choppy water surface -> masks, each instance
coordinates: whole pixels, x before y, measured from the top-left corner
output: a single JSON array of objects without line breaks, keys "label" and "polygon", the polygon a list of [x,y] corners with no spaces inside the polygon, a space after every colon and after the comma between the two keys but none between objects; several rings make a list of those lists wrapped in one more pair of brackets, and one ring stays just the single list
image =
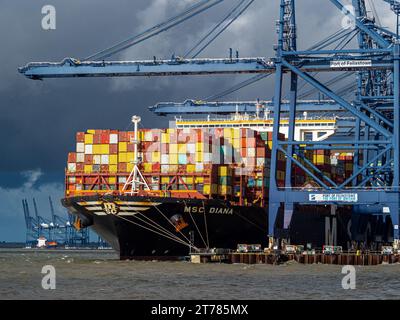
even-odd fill
[{"label": "choppy water surface", "polygon": [[[0,250],[0,299],[371,299],[400,299],[400,264],[368,267],[356,267],[356,290],[343,290],[341,284],[343,276],[341,266],[317,265],[302,265],[295,263],[278,266],[265,265],[217,264],[198,265],[185,262],[163,262],[119,261],[115,253],[108,251],[35,251],[26,249],[14,250]],[[42,277],[41,270],[44,265],[53,265],[56,270],[56,290],[44,290],[41,285]]]}]

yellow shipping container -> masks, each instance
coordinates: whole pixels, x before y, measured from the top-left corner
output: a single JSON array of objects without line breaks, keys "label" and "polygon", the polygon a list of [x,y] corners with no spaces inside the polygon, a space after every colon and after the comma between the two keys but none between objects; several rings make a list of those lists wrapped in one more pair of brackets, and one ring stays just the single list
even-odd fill
[{"label": "yellow shipping container", "polygon": [[203,162],[203,153],[199,152],[196,152],[195,157],[195,161],[200,163]]},{"label": "yellow shipping container", "polygon": [[[118,166],[114,164],[113,165],[109,165],[109,172],[112,173],[117,173],[118,169]],[[110,179],[112,179],[111,177]]]},{"label": "yellow shipping container", "polygon": [[[93,135],[91,134],[85,134],[85,144],[93,144]],[[89,130],[88,131],[89,133]]]},{"label": "yellow shipping container", "polygon": [[178,152],[178,144],[170,144],[169,147],[169,152],[170,156],[172,154],[177,154]]},{"label": "yellow shipping container", "polygon": [[224,138],[228,139],[232,137],[232,129],[228,128],[224,128]]},{"label": "yellow shipping container", "polygon": [[179,144],[178,147],[178,153],[181,154],[186,154],[187,150],[187,148],[186,144]]},{"label": "yellow shipping container", "polygon": [[161,177],[161,183],[164,184],[168,184],[170,181],[170,177]]},{"label": "yellow shipping container", "polygon": [[170,154],[169,157],[169,164],[176,165],[178,164],[178,154]]},{"label": "yellow shipping container", "polygon": [[101,145],[99,144],[94,144],[92,148],[93,152],[93,154],[98,155],[100,155],[102,150],[101,149]]},{"label": "yellow shipping container", "polygon": [[119,150],[119,152],[126,152],[127,150],[127,142],[119,142],[118,146]]},{"label": "yellow shipping container", "polygon": [[190,185],[194,183],[194,181],[193,177],[186,177],[185,182]]},{"label": "yellow shipping container", "polygon": [[134,152],[128,152],[126,157],[127,162],[133,162],[134,160]]},{"label": "yellow shipping container", "polygon": [[219,191],[218,193],[222,195],[228,195],[232,193],[232,189],[231,186],[219,186],[218,191]]},{"label": "yellow shipping container", "polygon": [[88,128],[87,133],[91,134],[95,134],[95,129],[89,129]]},{"label": "yellow shipping container", "polygon": [[233,144],[234,149],[239,149],[240,147],[240,139],[234,139],[232,144]]},{"label": "yellow shipping container", "polygon": [[109,158],[109,163],[110,165],[114,165],[118,164],[118,155],[114,154],[116,155],[112,154],[114,155],[110,155]]},{"label": "yellow shipping container", "polygon": [[109,177],[109,182],[108,180],[109,184],[115,184],[116,182],[116,177]]},{"label": "yellow shipping container", "polygon": [[92,165],[84,165],[84,172],[87,173],[92,173]]},{"label": "yellow shipping container", "polygon": [[145,163],[143,164],[144,172],[145,172],[147,173],[152,172],[152,164],[150,163]]},{"label": "yellow shipping container", "polygon": [[189,164],[188,166],[187,164],[186,171],[189,173],[194,173],[195,171],[195,167],[196,169],[195,165],[191,164]]},{"label": "yellow shipping container", "polygon": [[218,192],[218,186],[217,184],[213,184],[210,186],[209,184],[205,184],[203,188],[203,193],[206,194],[210,194],[211,191],[211,194],[217,194]]},{"label": "yellow shipping container", "polygon": [[218,175],[221,176],[227,176],[231,175],[231,172],[227,166],[220,166],[218,169]]},{"label": "yellow shipping container", "polygon": [[236,139],[240,139],[240,130],[238,129],[233,129],[233,137],[236,141]]},{"label": "yellow shipping container", "polygon": [[125,152],[121,152],[123,153],[119,153],[118,156],[118,162],[126,163],[127,161],[127,153]]},{"label": "yellow shipping container", "polygon": [[195,183],[200,183],[198,184],[204,183],[204,177],[195,177]]},{"label": "yellow shipping container", "polygon": [[105,155],[109,154],[109,145],[107,144],[101,144],[100,147],[101,154]]},{"label": "yellow shipping container", "polygon": [[161,143],[170,143],[170,138],[169,134],[166,133],[162,133],[161,138]]},{"label": "yellow shipping container", "polygon": [[156,151],[152,152],[152,161],[153,163],[160,162],[161,160],[161,155],[159,151]]},{"label": "yellow shipping container", "polygon": [[204,144],[201,142],[197,142],[196,145],[196,152],[204,152]]},{"label": "yellow shipping container", "polygon": [[129,173],[133,170],[134,164],[132,163],[127,163],[127,172],[129,172]]}]

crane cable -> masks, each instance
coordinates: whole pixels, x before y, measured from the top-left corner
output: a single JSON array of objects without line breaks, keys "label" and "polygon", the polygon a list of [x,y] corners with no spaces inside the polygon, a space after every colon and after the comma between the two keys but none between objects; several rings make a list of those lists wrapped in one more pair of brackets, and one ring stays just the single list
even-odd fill
[{"label": "crane cable", "polygon": [[[225,90],[219,93],[215,94],[203,99],[203,100],[207,101],[214,100],[224,97],[241,89],[259,81],[266,78],[272,74],[259,74],[237,84],[228,89]],[[329,36],[308,49],[308,50],[312,50],[318,47],[324,46],[329,41],[338,37],[340,37],[334,41],[336,41],[342,37],[347,36],[348,36],[347,31],[347,30],[340,29]],[[346,33],[346,35],[342,34]],[[306,83],[302,85],[306,85]]]},{"label": "crane cable", "polygon": [[135,45],[159,34],[170,29],[175,26],[179,24],[224,1],[225,0],[203,0],[198,3],[190,7],[183,12],[173,17],[162,23],[158,24],[135,36],[131,37],[108,48],[87,57],[82,61],[95,60],[102,60],[130,47]]},{"label": "crane cable", "polygon": [[224,22],[228,21],[228,23],[220,30],[206,43],[198,50],[192,56],[192,58],[195,58],[202,52],[221,34],[235,21],[240,17],[255,0],[241,0],[228,14],[223,20],[219,23],[210,31],[193,47],[184,55],[185,58],[198,48],[203,42],[207,40],[208,37],[212,35],[212,33],[216,31]]}]

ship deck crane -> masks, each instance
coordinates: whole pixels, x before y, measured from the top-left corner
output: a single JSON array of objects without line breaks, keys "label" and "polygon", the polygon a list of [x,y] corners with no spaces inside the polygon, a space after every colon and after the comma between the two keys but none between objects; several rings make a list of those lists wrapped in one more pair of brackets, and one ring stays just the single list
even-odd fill
[{"label": "ship deck crane", "polygon": [[[39,79],[63,77],[128,76],[152,76],[222,74],[275,74],[274,125],[273,145],[271,165],[269,220],[269,235],[283,238],[290,225],[293,208],[296,203],[312,205],[352,205],[358,207],[376,206],[384,212],[389,212],[392,220],[395,246],[399,244],[400,168],[400,46],[397,34],[377,25],[366,16],[366,6],[364,0],[352,0],[353,6],[357,10],[354,16],[340,0],[326,0],[353,21],[358,35],[358,46],[354,48],[332,48],[324,49],[318,44],[310,50],[297,50],[296,11],[295,0],[281,0],[278,28],[278,43],[275,48],[276,54],[274,58],[240,58],[231,54],[227,59],[188,59],[173,57],[168,60],[130,61],[104,61],[100,54],[98,59],[81,61],[69,58],[59,63],[31,63],[18,70],[30,79]],[[321,92],[326,98],[331,99],[357,119],[355,128],[356,134],[350,146],[356,150],[356,156],[362,153],[366,156],[361,164],[357,159],[353,175],[343,183],[337,184],[304,157],[304,147],[315,149],[332,146],[348,146],[350,142],[339,139],[332,141],[294,141],[294,130],[297,110],[298,82],[301,80]],[[354,102],[350,102],[317,79],[312,72],[357,72],[357,96]],[[278,135],[282,114],[283,79],[285,75],[290,75],[289,98],[289,137],[287,141],[280,141]],[[295,190],[291,185],[292,164],[301,168],[321,187],[315,190]],[[277,161],[277,152],[283,152],[287,158],[285,188],[279,188],[276,183]],[[277,213],[283,202],[285,204],[284,215],[284,226],[282,230],[275,228]],[[108,53],[107,57],[121,49],[125,49],[136,41],[128,41]],[[382,169],[370,170],[369,168],[380,160],[383,164]],[[379,109],[385,103],[390,112],[382,113]],[[344,42],[345,37],[335,38],[329,43]],[[392,10],[397,8],[397,1],[388,1],[392,6]],[[386,167],[391,169],[389,173],[383,171]],[[347,38],[346,45],[351,43],[351,38]],[[213,1],[202,1],[211,5]],[[362,131],[364,139],[360,140]]]}]

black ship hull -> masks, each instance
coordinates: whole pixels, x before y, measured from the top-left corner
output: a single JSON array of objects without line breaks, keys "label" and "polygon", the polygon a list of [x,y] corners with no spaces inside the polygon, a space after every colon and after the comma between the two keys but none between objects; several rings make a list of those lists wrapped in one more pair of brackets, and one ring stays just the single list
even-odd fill
[{"label": "black ship hull", "polygon": [[[176,258],[186,256],[197,249],[212,248],[236,249],[238,244],[259,244],[263,247],[268,247],[268,209],[255,206],[232,206],[222,200],[212,200],[131,196],[103,196],[98,195],[66,198],[61,201],[69,212],[78,216],[83,227],[90,227],[113,247],[119,254],[121,259],[132,259],[147,258],[151,259]],[[320,248],[325,244],[340,244],[344,249],[351,248],[353,240],[367,243],[373,241],[378,237],[382,242],[390,241],[390,226],[366,215],[356,215],[348,208],[339,208],[335,215],[331,215],[329,208],[300,206],[294,212],[288,233],[284,234],[281,238],[287,238],[294,244],[310,244],[315,248]],[[279,213],[274,227],[278,235],[283,223],[283,212]],[[371,233],[379,231],[379,235]]]}]

